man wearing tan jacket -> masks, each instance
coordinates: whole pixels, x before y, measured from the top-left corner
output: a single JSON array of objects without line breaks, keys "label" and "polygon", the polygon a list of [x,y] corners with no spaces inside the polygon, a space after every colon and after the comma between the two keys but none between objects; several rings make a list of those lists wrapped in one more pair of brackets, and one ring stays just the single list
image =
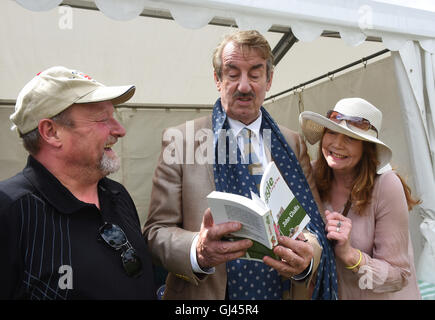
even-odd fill
[{"label": "man wearing tan jacket", "polygon": [[[160,158],[154,175],[149,214],[144,229],[153,258],[169,272],[166,282],[165,299],[276,299],[289,298],[308,299],[313,298],[336,299],[336,279],[331,248],[324,234],[324,226],[316,204],[320,202],[315,186],[305,145],[298,134],[288,129],[278,126],[262,106],[266,92],[270,89],[273,76],[273,57],[267,40],[256,31],[239,31],[229,36],[216,48],[213,60],[215,82],[220,95],[213,109],[213,114],[165,131]],[[264,257],[262,263],[239,259],[253,243],[247,239],[233,242],[222,241],[222,237],[241,228],[241,223],[233,222],[215,225],[205,197],[213,190],[244,195],[251,190],[255,192],[255,170],[262,169],[273,159],[296,196],[312,219],[307,229],[296,240],[280,236],[278,245],[273,250],[280,260]],[[225,134],[232,131],[237,152],[236,162],[230,153],[231,136]],[[243,132],[248,132],[249,144],[244,143]],[[242,162],[245,156],[251,157],[251,162]]]}]

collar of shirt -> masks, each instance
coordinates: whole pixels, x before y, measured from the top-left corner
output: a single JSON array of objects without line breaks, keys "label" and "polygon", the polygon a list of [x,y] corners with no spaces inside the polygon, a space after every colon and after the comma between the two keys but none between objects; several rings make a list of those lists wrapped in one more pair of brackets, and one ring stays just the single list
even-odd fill
[{"label": "collar of shirt", "polygon": [[267,165],[267,160],[265,156],[264,146],[263,141],[262,134],[261,136],[260,132],[262,121],[262,114],[261,109],[259,115],[255,121],[248,125],[246,125],[239,121],[231,118],[227,116],[229,125],[232,130],[237,138],[238,146],[241,151],[242,155],[244,151],[243,137],[240,134],[241,130],[246,127],[252,131],[251,142],[254,150],[264,169]]},{"label": "collar of shirt", "polygon": [[260,138],[260,131],[262,120],[262,114],[260,110],[260,113],[258,117],[255,121],[248,125],[246,125],[239,121],[228,117],[229,127],[233,130],[235,135],[238,136],[243,128],[245,128],[245,127],[249,129],[254,133],[255,137],[252,138],[257,140],[259,136]]},{"label": "collar of shirt", "polygon": [[[27,165],[23,172],[24,175],[29,181],[50,204],[60,212],[68,214],[71,214],[78,211],[84,207],[92,205],[79,200],[50,172],[39,162],[31,156],[29,155]],[[109,188],[106,182],[106,178],[102,178],[98,183],[99,193],[103,192],[111,197],[115,195],[119,194],[119,190],[113,190]],[[101,207],[103,207],[102,203],[103,199],[100,198]]]}]

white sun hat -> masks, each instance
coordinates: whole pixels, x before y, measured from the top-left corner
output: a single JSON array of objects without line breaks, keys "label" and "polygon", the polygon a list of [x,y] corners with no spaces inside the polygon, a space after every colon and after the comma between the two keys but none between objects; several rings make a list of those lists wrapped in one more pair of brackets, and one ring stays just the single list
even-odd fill
[{"label": "white sun hat", "polygon": [[[392,152],[390,148],[378,138],[378,134],[381,130],[382,118],[382,114],[380,110],[364,99],[358,98],[346,98],[337,102],[333,110],[345,116],[343,120],[339,122],[335,122],[317,113],[309,111],[305,111],[300,114],[299,120],[302,131],[307,140],[310,144],[314,144],[320,140],[323,134],[324,128],[343,134],[356,139],[375,143],[377,148],[377,155],[379,163],[377,170],[378,173],[382,172],[391,167],[389,163],[392,157]],[[368,130],[364,130],[352,125],[350,121],[344,120],[351,117],[362,118],[369,121],[371,126]]]},{"label": "white sun hat", "polygon": [[134,94],[135,90],[135,86],[131,85],[121,86],[106,86],[96,81],[89,76],[79,71],[69,69],[62,66],[55,66],[39,73],[25,85],[18,95],[15,107],[15,112],[10,116],[10,120],[14,123],[13,129],[17,129],[19,133],[25,134],[38,127],[39,120],[46,118],[52,118],[66,109],[74,103],[93,103],[97,102],[110,101],[115,105],[123,103],[130,99]]}]

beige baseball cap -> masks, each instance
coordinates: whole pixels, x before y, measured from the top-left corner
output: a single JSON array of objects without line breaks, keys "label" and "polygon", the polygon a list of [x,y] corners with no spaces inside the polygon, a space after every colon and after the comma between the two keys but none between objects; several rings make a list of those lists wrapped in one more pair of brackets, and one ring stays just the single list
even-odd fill
[{"label": "beige baseball cap", "polygon": [[39,73],[29,82],[23,88],[18,95],[15,107],[15,112],[9,117],[13,124],[12,129],[16,129],[20,134],[25,134],[33,130],[38,127],[39,120],[53,117],[60,113],[75,103],[93,103],[97,102],[110,101],[115,105],[123,103],[129,100],[134,94],[135,90],[135,86],[131,85],[121,86],[106,86],[96,81],[89,76],[79,71],[69,69],[62,66],[55,66]]}]

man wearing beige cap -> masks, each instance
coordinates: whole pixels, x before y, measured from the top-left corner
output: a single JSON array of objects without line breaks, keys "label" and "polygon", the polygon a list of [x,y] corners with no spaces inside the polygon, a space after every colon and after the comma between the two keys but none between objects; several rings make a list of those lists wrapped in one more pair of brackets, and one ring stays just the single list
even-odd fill
[{"label": "man wearing beige cap", "polygon": [[105,177],[119,168],[119,160],[112,148],[119,138],[125,136],[125,130],[113,116],[114,105],[126,102],[134,95],[135,86],[105,86],[80,72],[61,67],[52,67],[38,74],[19,93],[14,112],[10,117],[29,154],[27,165],[24,170],[8,180],[0,182],[0,251],[3,257],[0,266],[0,299],[155,299],[151,261],[146,244],[142,237],[139,219],[133,202],[124,186]]}]

